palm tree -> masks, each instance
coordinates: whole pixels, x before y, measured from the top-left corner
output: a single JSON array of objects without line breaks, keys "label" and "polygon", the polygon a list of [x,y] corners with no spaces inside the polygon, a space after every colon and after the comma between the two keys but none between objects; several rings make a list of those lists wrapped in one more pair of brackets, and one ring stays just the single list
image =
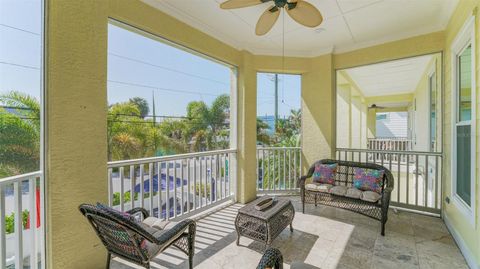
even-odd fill
[{"label": "palm tree", "polygon": [[0,142],[0,177],[8,176],[30,172],[38,170],[40,166],[40,104],[38,100],[26,94],[16,91],[12,91],[4,94],[0,94],[0,104],[2,104],[2,108],[0,108]]},{"label": "palm tree", "polygon": [[109,109],[107,130],[108,148],[108,161],[157,156],[159,148],[163,152],[168,152],[181,153],[185,152],[186,147],[184,143],[163,133],[161,128],[152,120],[146,120],[142,117],[141,112],[137,105],[131,102],[119,103],[111,105]]},{"label": "palm tree", "polygon": [[139,97],[129,98],[129,102],[135,105],[138,109],[142,118],[145,118],[148,114],[150,110],[149,107],[147,100],[143,98]]},{"label": "palm tree", "polygon": [[257,118],[256,131],[257,129],[257,143],[259,143],[263,145],[270,145],[271,141],[271,136],[266,132],[270,129],[269,124],[259,118]]},{"label": "palm tree", "polygon": [[225,130],[229,129],[226,123],[229,115],[229,110],[230,100],[228,95],[220,95],[215,99],[209,108],[203,101],[196,101],[190,102],[187,106],[187,118],[188,134],[191,139],[191,150],[200,151],[224,148],[228,146],[228,135],[225,135]]}]

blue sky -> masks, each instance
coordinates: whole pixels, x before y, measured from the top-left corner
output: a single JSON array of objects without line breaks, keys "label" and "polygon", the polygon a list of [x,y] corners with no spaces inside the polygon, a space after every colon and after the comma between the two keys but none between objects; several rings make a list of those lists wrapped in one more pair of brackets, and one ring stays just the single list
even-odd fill
[{"label": "blue sky", "polygon": [[[108,28],[108,104],[127,101],[129,98],[137,96],[145,98],[151,105],[152,95],[155,95],[156,115],[182,116],[186,113],[185,108],[190,101],[202,100],[209,104],[220,94],[230,94],[230,79],[231,71],[230,67],[196,55],[120,27],[110,24]],[[41,61],[41,5],[39,0],[0,0],[0,92],[15,90],[25,92],[38,98],[40,93],[40,72],[39,68]],[[294,75],[280,75],[279,90],[279,113],[280,117],[288,116],[291,109],[300,107],[300,76]],[[271,74],[259,73],[257,77],[258,84],[257,115],[274,115],[274,85]]]}]

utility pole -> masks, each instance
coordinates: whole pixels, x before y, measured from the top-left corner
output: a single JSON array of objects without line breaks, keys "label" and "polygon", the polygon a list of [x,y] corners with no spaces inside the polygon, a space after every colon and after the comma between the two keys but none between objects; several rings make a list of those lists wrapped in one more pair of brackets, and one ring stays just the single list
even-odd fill
[{"label": "utility pole", "polygon": [[275,86],[275,130],[277,129],[278,121],[278,74],[275,74],[274,80]]},{"label": "utility pole", "polygon": [[156,130],[155,126],[156,126],[155,102],[154,97],[154,92],[152,89],[152,104],[153,120],[152,122],[153,126],[154,146],[154,153],[156,157],[157,151],[157,147],[156,134]]}]

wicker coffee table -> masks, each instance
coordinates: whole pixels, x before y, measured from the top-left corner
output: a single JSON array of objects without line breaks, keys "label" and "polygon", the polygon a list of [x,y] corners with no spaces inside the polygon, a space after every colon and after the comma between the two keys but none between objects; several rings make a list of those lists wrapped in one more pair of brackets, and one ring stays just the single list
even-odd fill
[{"label": "wicker coffee table", "polygon": [[244,236],[257,241],[265,243],[266,249],[278,235],[290,224],[290,230],[293,232],[292,222],[294,217],[295,211],[290,200],[286,198],[275,198],[275,200],[271,206],[263,210],[259,210],[255,209],[255,205],[261,201],[271,197],[265,196],[248,204],[239,210],[238,214],[235,221],[235,226],[237,234],[237,245],[239,245],[240,236]]}]

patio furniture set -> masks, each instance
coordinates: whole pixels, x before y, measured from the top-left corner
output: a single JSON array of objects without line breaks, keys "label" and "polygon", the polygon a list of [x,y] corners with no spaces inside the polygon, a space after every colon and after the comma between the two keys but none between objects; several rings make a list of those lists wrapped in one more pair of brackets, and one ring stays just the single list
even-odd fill
[{"label": "patio furniture set", "polygon": [[[109,268],[112,255],[120,257],[146,268],[150,268],[150,263],[152,259],[167,248],[173,246],[185,253],[188,257],[188,268],[193,268],[194,247],[196,228],[195,220],[185,219],[177,223],[162,221],[149,215],[148,211],[142,208],[135,208],[126,212],[122,212],[100,204],[95,205],[83,204],[79,207],[81,212],[87,219],[108,251],[107,264],[105,268]],[[322,204],[353,211],[377,220],[381,222],[381,234],[385,235],[385,226],[390,199],[390,194],[393,188],[393,177],[390,171],[384,167],[376,164],[331,160],[321,160],[312,165],[307,174],[298,180],[303,214],[305,210],[305,204]],[[292,223],[295,215],[295,211],[291,201],[287,198],[264,196],[246,205],[239,210],[235,220],[238,246],[242,236],[264,243],[266,251],[257,268],[282,268],[282,263],[281,253],[277,250],[268,248],[275,238],[288,226],[293,233]],[[259,204],[271,203],[265,208],[258,208]]]}]

